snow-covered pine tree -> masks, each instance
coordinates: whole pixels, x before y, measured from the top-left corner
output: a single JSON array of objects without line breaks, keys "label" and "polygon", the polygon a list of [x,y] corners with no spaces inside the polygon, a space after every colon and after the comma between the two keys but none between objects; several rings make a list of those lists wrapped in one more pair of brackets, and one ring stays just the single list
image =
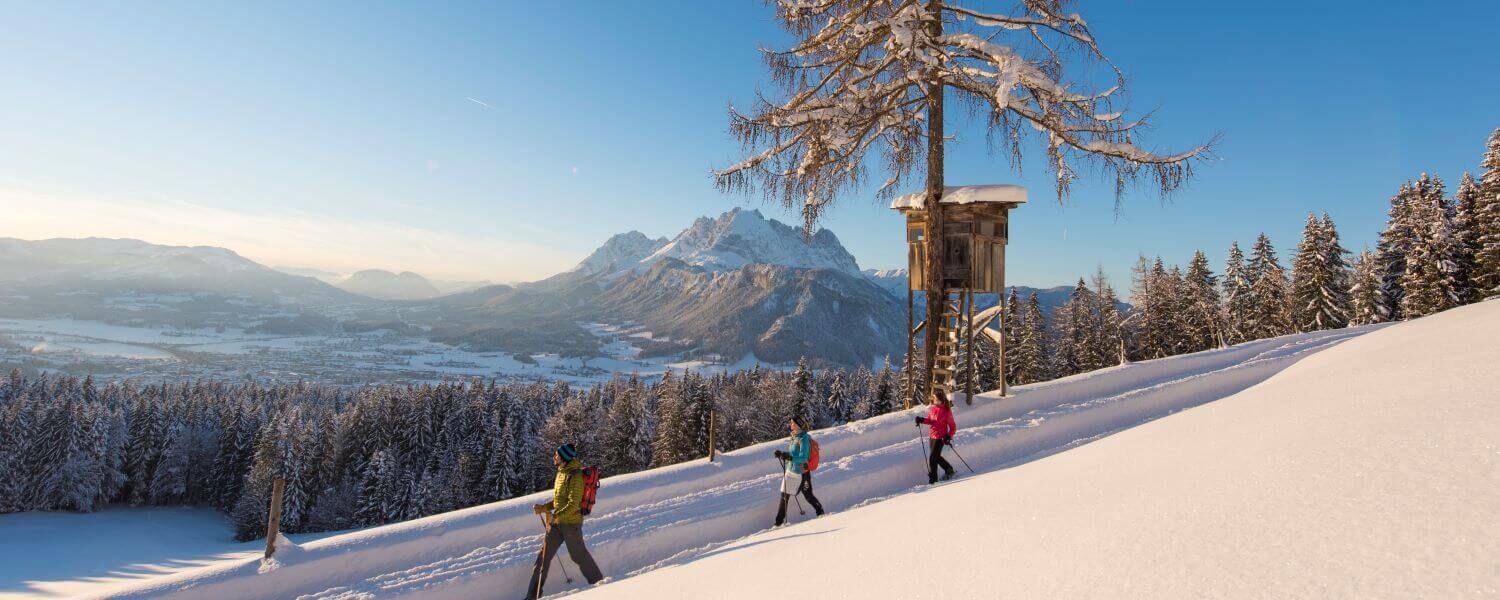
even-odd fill
[{"label": "snow-covered pine tree", "polygon": [[[1190,174],[1191,163],[1207,152],[1206,144],[1178,154],[1152,154],[1135,143],[1147,119],[1124,120],[1117,104],[1125,77],[1102,53],[1082,17],[1067,12],[1070,0],[1022,2],[1010,13],[985,13],[960,0],[830,0],[819,2],[776,0],[777,21],[797,39],[790,50],[765,50],[765,60],[784,97],[758,100],[749,116],[730,108],[731,131],[751,154],[747,159],[714,173],[717,186],[727,191],[747,191],[758,185],[767,198],[800,209],[809,235],[824,211],[840,194],[856,189],[866,176],[866,156],[874,147],[888,176],[876,196],[889,199],[915,171],[925,175],[926,204],[937,204],[944,190],[945,93],[950,90],[988,114],[987,124],[1017,165],[1026,139],[1038,131],[1060,199],[1067,195],[1078,162],[1093,162],[1113,177],[1117,192],[1144,174],[1162,193],[1177,189]],[[941,317],[942,235],[928,235],[927,323],[937,323]],[[1081,63],[1104,63],[1117,75],[1114,85],[1102,90],[1064,76]],[[937,356],[937,336],[924,336],[923,368],[929,371]],[[942,231],[942,211],[928,210],[926,231]]]},{"label": "snow-covered pine tree", "polygon": [[1353,266],[1351,278],[1351,325],[1361,325],[1385,322],[1385,303],[1382,298],[1383,288],[1381,284],[1381,266],[1375,254],[1366,248],[1356,258]]},{"label": "snow-covered pine tree", "polygon": [[1217,280],[1210,268],[1206,256],[1202,250],[1196,250],[1190,262],[1185,278],[1184,312],[1183,317],[1185,333],[1186,351],[1193,352],[1214,348],[1220,346],[1221,324],[1221,312]]},{"label": "snow-covered pine tree", "polygon": [[1456,237],[1457,251],[1455,258],[1455,278],[1461,303],[1468,303],[1478,300],[1481,296],[1476,286],[1476,260],[1482,246],[1481,238],[1484,232],[1481,211],[1481,194],[1478,184],[1467,170],[1463,174],[1454,198],[1455,214],[1453,225]]},{"label": "snow-covered pine tree", "polygon": [[603,443],[605,455],[601,457],[601,469],[610,474],[627,473],[647,468],[651,459],[650,444],[652,429],[648,423],[643,390],[640,384],[638,375],[632,375],[628,384],[623,388],[611,407],[604,424]]},{"label": "snow-covered pine tree", "polygon": [[1097,342],[1091,353],[1094,369],[1119,364],[1119,351],[1123,344],[1123,319],[1119,312],[1117,295],[1100,266],[1097,270],[1093,280],[1095,305],[1093,310],[1096,320]]},{"label": "snow-covered pine tree", "polygon": [[1094,320],[1089,309],[1094,303],[1085,281],[1080,277],[1065,304],[1054,310],[1052,320],[1056,333],[1054,340],[1054,370],[1062,377],[1087,371],[1089,365],[1089,348],[1095,344]]},{"label": "snow-covered pine tree", "polygon": [[788,410],[784,417],[782,424],[784,428],[787,422],[794,417],[809,418],[812,406],[816,400],[812,380],[812,374],[808,367],[806,357],[801,357],[793,371],[787,392],[788,404]]},{"label": "snow-covered pine tree", "polygon": [[1415,186],[1410,214],[1414,230],[1401,282],[1403,293],[1401,309],[1404,318],[1416,318],[1458,306],[1460,299],[1460,291],[1456,276],[1458,269],[1455,260],[1458,254],[1458,243],[1453,231],[1451,206],[1446,197],[1443,183],[1440,178],[1430,177],[1424,173]]},{"label": "snow-covered pine tree", "polygon": [[681,381],[673,377],[669,370],[657,386],[657,433],[652,446],[652,466],[656,467],[674,464],[690,457],[685,451],[691,443],[687,412],[685,408],[684,390],[686,377]]},{"label": "snow-covered pine tree", "polygon": [[830,387],[827,399],[827,409],[826,413],[834,425],[846,423],[850,420],[853,408],[850,402],[849,388],[842,371],[838,371],[834,375]]},{"label": "snow-covered pine tree", "polygon": [[1479,206],[1476,210],[1477,247],[1474,259],[1473,285],[1478,295],[1488,297],[1500,295],[1500,128],[1496,128],[1489,137],[1485,153],[1480,165],[1484,170],[1479,183]]},{"label": "snow-covered pine tree", "polygon": [[1252,281],[1250,293],[1251,317],[1249,332],[1251,339],[1259,339],[1284,335],[1293,331],[1290,312],[1291,298],[1285,270],[1279,263],[1275,250],[1268,236],[1262,232],[1257,238],[1248,267]]},{"label": "snow-covered pine tree", "polygon": [[1324,212],[1320,224],[1324,238],[1324,249],[1327,254],[1324,261],[1328,276],[1328,286],[1324,291],[1325,303],[1330,314],[1343,316],[1342,321],[1334,321],[1334,327],[1347,327],[1349,315],[1352,311],[1352,301],[1350,297],[1350,289],[1351,267],[1348,260],[1349,250],[1343,246],[1336,227],[1329,214]]},{"label": "snow-covered pine tree", "polygon": [[1007,299],[1002,320],[1002,334],[1005,340],[1004,357],[1005,379],[1012,384],[1016,383],[1016,356],[1017,344],[1021,329],[1020,325],[1023,317],[1023,306],[1016,288],[1011,286]]},{"label": "snow-covered pine tree", "polygon": [[1407,181],[1391,199],[1386,229],[1381,233],[1377,246],[1376,253],[1381,266],[1383,312],[1387,320],[1398,320],[1404,318],[1401,308],[1403,296],[1402,279],[1407,268],[1407,257],[1414,239],[1416,226],[1413,220],[1412,211],[1418,201],[1414,185]]},{"label": "snow-covered pine tree", "polygon": [[1221,281],[1226,342],[1232,344],[1250,340],[1250,330],[1253,319],[1251,311],[1252,303],[1251,288],[1252,280],[1244,261],[1243,253],[1236,241],[1231,243],[1226,261],[1224,275]]},{"label": "snow-covered pine tree", "polygon": [[1014,384],[1023,384],[1047,380],[1051,377],[1048,369],[1049,355],[1046,342],[1047,328],[1046,319],[1041,308],[1039,297],[1036,292],[1032,292],[1028,297],[1020,323],[1020,331],[1015,342],[1016,347]]},{"label": "snow-covered pine tree", "polygon": [[1347,282],[1347,266],[1343,256],[1346,252],[1339,243],[1337,233],[1330,218],[1325,214],[1322,221],[1309,212],[1303,236],[1293,261],[1292,294],[1294,327],[1299,331],[1312,331],[1345,327],[1348,322],[1349,304]]}]

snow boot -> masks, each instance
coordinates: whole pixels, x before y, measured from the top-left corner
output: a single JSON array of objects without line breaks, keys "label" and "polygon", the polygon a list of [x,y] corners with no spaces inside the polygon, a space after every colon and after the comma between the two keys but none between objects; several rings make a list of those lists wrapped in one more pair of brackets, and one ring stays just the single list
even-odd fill
[{"label": "snow boot", "polygon": [[786,517],[787,504],[790,498],[790,495],[784,493],[780,495],[780,499],[778,511],[773,527],[780,527],[785,523]]},{"label": "snow boot", "polygon": [[955,470],[947,470],[941,478],[941,481],[947,481],[951,480],[955,476],[956,472]]}]

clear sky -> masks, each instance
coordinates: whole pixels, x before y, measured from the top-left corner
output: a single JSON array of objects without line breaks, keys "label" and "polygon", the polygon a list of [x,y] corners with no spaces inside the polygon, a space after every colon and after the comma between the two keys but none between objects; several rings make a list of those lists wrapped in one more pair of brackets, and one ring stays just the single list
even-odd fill
[{"label": "clear sky", "polygon": [[[742,104],[769,81],[755,49],[788,42],[756,0],[433,3],[305,2],[199,2],[104,3],[0,1],[0,237],[136,237],[159,243],[222,245],[269,264],[347,272],[360,268],[412,269],[440,279],[530,280],[567,268],[612,234],[634,228],[654,236],[674,234],[698,216],[749,205],[790,223],[797,217],[754,197],[721,195],[708,173],[740,156],[725,127],[728,102]],[[1096,0],[1078,5],[1106,52],[1130,77],[1132,109],[1156,111],[1151,146],[1179,149],[1223,132],[1217,158],[1166,203],[1149,190],[1131,193],[1117,215],[1108,183],[1088,175],[1064,204],[1056,202],[1034,150],[1023,176],[987,152],[982,130],[958,122],[948,161],[949,184],[1019,182],[1032,188],[1032,202],[1013,215],[1010,283],[1062,285],[1102,265],[1122,289],[1139,252],[1182,264],[1199,247],[1219,266],[1231,239],[1247,243],[1265,230],[1288,259],[1308,211],[1329,211],[1351,249],[1372,243],[1399,183],[1429,170],[1455,185],[1462,171],[1476,169],[1487,135],[1500,124],[1500,77],[1494,69],[1495,2],[1237,2]],[[905,259],[898,217],[865,194],[845,196],[825,221],[865,267],[893,267]]]}]

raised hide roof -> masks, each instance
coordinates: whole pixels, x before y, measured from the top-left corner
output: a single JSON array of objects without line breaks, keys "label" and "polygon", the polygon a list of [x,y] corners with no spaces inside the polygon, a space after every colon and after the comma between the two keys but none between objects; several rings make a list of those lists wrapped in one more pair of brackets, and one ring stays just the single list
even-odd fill
[{"label": "raised hide roof", "polygon": [[[992,184],[988,185],[960,186],[945,186],[941,204],[999,203],[1012,204],[1022,204],[1027,202],[1027,192],[1023,186],[1010,184]],[[903,195],[895,199],[891,205],[891,209],[921,209],[924,203],[925,191]]]}]

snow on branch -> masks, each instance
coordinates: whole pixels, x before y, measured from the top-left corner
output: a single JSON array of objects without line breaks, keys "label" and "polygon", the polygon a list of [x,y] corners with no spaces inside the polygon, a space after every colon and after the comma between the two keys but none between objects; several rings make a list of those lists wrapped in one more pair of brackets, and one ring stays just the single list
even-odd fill
[{"label": "snow on branch", "polygon": [[[907,178],[924,173],[929,93],[941,85],[988,115],[990,134],[1002,136],[1016,165],[1026,138],[1038,133],[1057,181],[1057,198],[1066,198],[1080,162],[1099,165],[1115,179],[1117,195],[1145,172],[1162,193],[1176,189],[1190,176],[1192,163],[1208,153],[1211,143],[1178,152],[1158,153],[1139,147],[1135,133],[1148,124],[1148,118],[1128,119],[1116,104],[1126,81],[1105,56],[1081,16],[1065,12],[1071,0],[1022,0],[1010,14],[976,9],[959,0],[771,0],[781,25],[800,39],[790,50],[764,50],[766,64],[781,93],[776,99],[759,96],[747,114],[730,107],[730,129],[749,155],[739,162],[713,173],[717,186],[726,191],[760,190],[768,200],[800,209],[810,232],[829,203],[862,184],[869,160],[878,159],[886,177],[877,196],[888,200]],[[1108,65],[1116,81],[1099,89],[1064,77],[1074,58]]]}]

